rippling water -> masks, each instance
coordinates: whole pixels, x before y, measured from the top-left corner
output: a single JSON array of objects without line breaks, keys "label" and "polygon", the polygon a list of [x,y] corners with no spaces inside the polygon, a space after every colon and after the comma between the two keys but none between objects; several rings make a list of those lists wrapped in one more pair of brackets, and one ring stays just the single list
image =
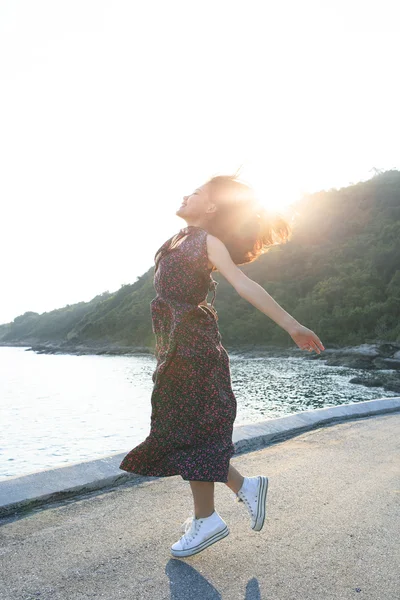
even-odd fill
[{"label": "rippling water", "polygon": [[[152,355],[130,356],[65,355],[37,354],[24,348],[0,347],[0,479],[98,458],[115,453],[127,452],[146,438],[149,432],[151,408],[150,400],[153,383],[151,377],[157,362]],[[396,395],[381,388],[369,388],[348,383],[352,377],[362,374],[362,370],[327,366],[321,361],[310,361],[303,358],[247,358],[234,355],[230,357],[232,385],[237,400],[238,408],[235,425],[252,423],[309,409]]]}]

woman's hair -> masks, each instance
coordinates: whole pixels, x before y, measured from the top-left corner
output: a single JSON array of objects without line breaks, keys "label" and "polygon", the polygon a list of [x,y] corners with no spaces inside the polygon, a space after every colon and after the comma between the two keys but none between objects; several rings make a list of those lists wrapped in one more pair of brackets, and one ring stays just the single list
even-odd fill
[{"label": "woman's hair", "polygon": [[[233,261],[237,266],[252,262],[267,251],[269,247],[284,243],[290,239],[292,234],[292,228],[287,219],[277,212],[270,211],[259,203],[251,186],[238,179],[238,173],[231,175],[218,175],[211,178],[206,182],[210,192],[210,199],[216,206],[216,211],[212,213],[204,227],[208,232],[221,240],[227,248]],[[213,271],[218,269],[214,266]]]}]

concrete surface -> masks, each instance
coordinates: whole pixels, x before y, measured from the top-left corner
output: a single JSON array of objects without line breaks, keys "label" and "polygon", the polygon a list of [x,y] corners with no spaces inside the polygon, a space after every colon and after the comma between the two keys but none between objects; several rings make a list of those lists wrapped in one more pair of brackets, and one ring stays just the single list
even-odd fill
[{"label": "concrete surface", "polygon": [[266,474],[269,478],[266,521],[261,533],[251,530],[249,516],[243,503],[234,502],[234,493],[222,483],[215,484],[216,508],[231,529],[228,536],[195,556],[177,560],[170,555],[170,547],[181,535],[180,526],[193,509],[190,485],[178,476],[126,483],[111,490],[93,492],[75,500],[65,500],[56,505],[33,509],[27,514],[2,519],[0,553],[1,569],[0,596],[2,600],[80,600],[91,598],[142,600],[348,600],[398,600],[400,593],[399,565],[400,561],[399,531],[400,519],[400,412],[346,421],[307,431],[291,439],[234,457],[231,462],[244,475]]},{"label": "concrete surface", "polygon": [[[131,448],[127,448],[126,452],[107,456],[99,459],[78,463],[68,466],[39,471],[23,476],[19,476],[0,481],[0,517],[16,513],[37,506],[72,497],[94,490],[104,489],[132,481],[143,481],[143,476],[125,472],[119,469],[122,459]],[[266,420],[253,424],[234,427],[233,438],[236,454],[264,447],[268,444],[291,437],[305,431],[331,422],[400,410],[400,396],[379,399],[299,412],[279,418]],[[145,476],[145,480],[154,480]]]}]

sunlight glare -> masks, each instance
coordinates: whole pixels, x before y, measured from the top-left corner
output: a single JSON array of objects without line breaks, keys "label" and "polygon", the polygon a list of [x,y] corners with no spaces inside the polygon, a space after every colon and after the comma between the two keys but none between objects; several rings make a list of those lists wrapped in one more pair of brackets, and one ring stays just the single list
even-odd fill
[{"label": "sunlight glare", "polygon": [[277,171],[277,169],[270,169],[265,166],[257,165],[253,163],[245,163],[240,175],[240,179],[249,184],[253,188],[256,197],[262,206],[271,211],[284,213],[289,209],[291,204],[297,201],[302,196],[305,191],[300,183],[295,177],[291,176],[288,182],[288,171],[285,173]]}]

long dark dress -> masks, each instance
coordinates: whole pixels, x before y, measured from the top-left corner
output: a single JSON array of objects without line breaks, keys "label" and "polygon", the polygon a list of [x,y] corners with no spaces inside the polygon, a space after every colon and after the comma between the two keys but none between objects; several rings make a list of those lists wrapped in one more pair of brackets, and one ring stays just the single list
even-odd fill
[{"label": "long dark dress", "polygon": [[[232,434],[237,408],[236,399],[231,387],[230,360],[222,342],[217,323],[218,317],[214,304],[217,282],[213,280],[209,269],[206,242],[207,232],[199,227],[188,226],[164,243],[156,254],[163,253],[154,277],[154,285],[157,295],[151,302],[152,328],[156,338],[155,353],[157,365],[152,377],[154,384],[151,397],[151,426],[149,436],[125,456],[119,466],[121,470],[149,476],[166,476],[181,475],[184,480],[226,482],[228,478],[229,461],[234,452]],[[211,306],[199,305],[213,288],[214,292]]]}]

